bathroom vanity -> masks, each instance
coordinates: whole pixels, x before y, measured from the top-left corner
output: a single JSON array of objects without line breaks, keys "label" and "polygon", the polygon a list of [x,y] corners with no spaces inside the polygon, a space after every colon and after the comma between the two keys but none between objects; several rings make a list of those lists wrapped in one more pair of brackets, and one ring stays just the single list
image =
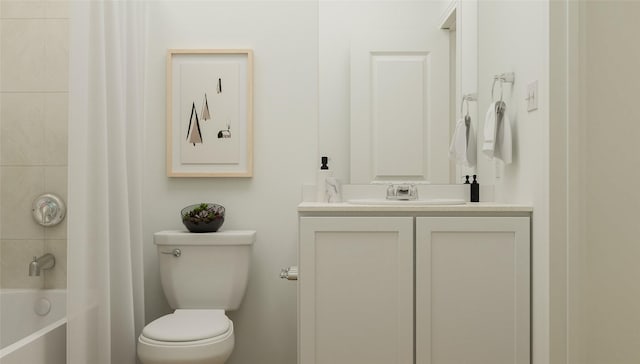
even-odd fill
[{"label": "bathroom vanity", "polygon": [[311,203],[303,203],[298,206],[299,220],[299,364],[367,363],[372,364],[530,363],[530,227],[531,207],[490,203],[455,205],[408,205],[402,206]]}]

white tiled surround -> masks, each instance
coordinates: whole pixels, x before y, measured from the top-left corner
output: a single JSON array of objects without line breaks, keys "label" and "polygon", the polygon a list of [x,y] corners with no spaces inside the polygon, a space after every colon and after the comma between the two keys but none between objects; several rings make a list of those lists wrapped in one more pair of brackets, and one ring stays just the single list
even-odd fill
[{"label": "white tiled surround", "polygon": [[[37,195],[47,192],[56,193],[67,201],[67,181],[68,49],[69,41],[68,2],[56,0],[37,1],[25,0],[12,1],[0,0],[0,288],[66,288],[66,221],[56,227],[44,228],[34,222],[31,215],[31,203]],[[55,255],[56,267],[38,277],[28,277],[28,264],[33,256],[39,256],[48,252]]]}]

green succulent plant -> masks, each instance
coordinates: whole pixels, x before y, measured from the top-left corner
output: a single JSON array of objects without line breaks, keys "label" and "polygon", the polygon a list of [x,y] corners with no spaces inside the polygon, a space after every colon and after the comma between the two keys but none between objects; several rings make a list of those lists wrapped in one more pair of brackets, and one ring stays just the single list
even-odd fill
[{"label": "green succulent plant", "polygon": [[182,216],[183,221],[189,221],[195,224],[202,223],[208,223],[214,220],[214,219],[222,217],[223,208],[218,205],[202,203],[190,211],[184,213]]}]

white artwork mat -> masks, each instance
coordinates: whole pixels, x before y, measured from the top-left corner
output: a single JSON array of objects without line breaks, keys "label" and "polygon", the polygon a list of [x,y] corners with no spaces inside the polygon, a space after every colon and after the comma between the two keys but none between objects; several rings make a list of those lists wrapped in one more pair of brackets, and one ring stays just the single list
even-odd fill
[{"label": "white artwork mat", "polygon": [[[180,112],[181,135],[180,142],[180,163],[185,164],[238,164],[240,160],[240,148],[238,128],[238,122],[240,114],[239,105],[240,93],[239,86],[239,64],[229,62],[217,62],[215,63],[182,63],[179,68]],[[201,143],[193,143],[189,141],[190,133],[198,132],[198,128],[201,135]],[[203,110],[206,102],[211,118],[205,121]]]}]

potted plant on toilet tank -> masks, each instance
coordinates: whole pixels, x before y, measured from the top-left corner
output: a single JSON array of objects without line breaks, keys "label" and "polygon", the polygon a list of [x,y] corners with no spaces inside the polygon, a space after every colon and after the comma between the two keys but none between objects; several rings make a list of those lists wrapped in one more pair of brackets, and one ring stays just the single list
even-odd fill
[{"label": "potted plant on toilet tank", "polygon": [[182,209],[181,214],[183,224],[185,225],[190,232],[197,233],[216,232],[222,225],[224,221],[225,209],[223,206],[212,203],[202,203],[188,206]]}]

